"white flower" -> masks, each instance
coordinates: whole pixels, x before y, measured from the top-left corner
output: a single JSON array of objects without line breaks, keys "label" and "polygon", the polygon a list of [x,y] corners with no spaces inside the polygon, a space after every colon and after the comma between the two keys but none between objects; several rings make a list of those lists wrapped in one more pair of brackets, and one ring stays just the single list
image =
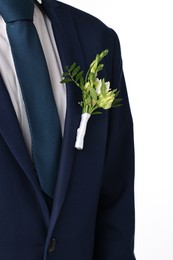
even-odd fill
[{"label": "white flower", "polygon": [[[102,81],[102,80],[97,78],[96,81],[96,91],[98,95],[101,93]],[[109,82],[105,82],[106,87],[106,91],[109,92],[110,88],[110,82],[108,81]]]}]

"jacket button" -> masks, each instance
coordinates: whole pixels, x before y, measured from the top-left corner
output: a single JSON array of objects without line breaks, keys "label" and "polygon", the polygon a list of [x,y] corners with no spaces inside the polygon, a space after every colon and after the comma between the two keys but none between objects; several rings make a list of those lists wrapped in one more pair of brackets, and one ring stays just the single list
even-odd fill
[{"label": "jacket button", "polygon": [[48,253],[50,254],[54,252],[56,247],[56,239],[54,238],[52,238],[49,244],[48,249]]}]

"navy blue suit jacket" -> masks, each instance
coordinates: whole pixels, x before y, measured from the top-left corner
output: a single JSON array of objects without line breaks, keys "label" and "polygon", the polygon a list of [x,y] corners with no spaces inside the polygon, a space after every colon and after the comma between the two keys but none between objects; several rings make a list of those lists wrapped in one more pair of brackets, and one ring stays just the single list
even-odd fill
[{"label": "navy blue suit jacket", "polygon": [[72,84],[67,84],[67,110],[65,124],[65,130],[56,187],[55,197],[51,214],[48,209],[36,177],[31,160],[27,151],[19,125],[9,96],[1,76],[0,79],[0,260],[98,260],[135,260],[133,251],[134,241],[134,159],[133,126],[122,68],[119,40],[115,32],[97,19],[83,12],[54,0],[45,0],[44,9],[52,23],[53,30],[63,67],[69,65],[75,61],[86,71],[90,63],[94,59],[96,54],[105,49],[109,49],[109,54],[104,60],[105,67],[101,76],[111,81],[111,87],[118,88],[123,99],[123,107],[103,111],[103,114],[91,117],[87,130],[84,149],[80,152],[74,148],[76,133],[81,118],[81,108],[78,104],[81,99],[81,91]]}]

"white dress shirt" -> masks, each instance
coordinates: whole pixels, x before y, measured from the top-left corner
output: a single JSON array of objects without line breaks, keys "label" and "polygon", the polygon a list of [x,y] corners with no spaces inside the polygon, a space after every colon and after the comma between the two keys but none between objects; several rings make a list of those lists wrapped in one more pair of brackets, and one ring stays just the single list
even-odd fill
[{"label": "white dress shirt", "polygon": [[[54,96],[58,111],[59,115],[62,132],[63,135],[64,130],[64,126],[66,110],[66,87],[60,83],[61,79],[62,72],[62,68],[60,59],[54,37],[52,29],[51,23],[47,16],[41,12],[39,8],[35,5],[34,14],[34,23],[38,33],[44,53],[46,60],[48,68],[53,91]],[[6,31],[6,25],[4,21],[0,15],[0,73],[3,79],[6,86],[12,102],[15,111],[23,134],[24,139],[26,143],[29,152],[31,155],[31,139],[29,127],[25,108],[19,83],[13,61],[11,50]],[[38,101],[39,103],[39,96]]]}]

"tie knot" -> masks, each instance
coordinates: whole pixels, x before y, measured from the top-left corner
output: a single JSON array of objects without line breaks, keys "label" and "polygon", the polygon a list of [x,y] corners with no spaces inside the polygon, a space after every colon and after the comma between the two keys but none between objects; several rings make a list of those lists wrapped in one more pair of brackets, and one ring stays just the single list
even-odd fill
[{"label": "tie knot", "polygon": [[0,14],[3,18],[6,23],[12,22],[20,20],[33,20],[34,4],[34,0],[0,0]]}]

